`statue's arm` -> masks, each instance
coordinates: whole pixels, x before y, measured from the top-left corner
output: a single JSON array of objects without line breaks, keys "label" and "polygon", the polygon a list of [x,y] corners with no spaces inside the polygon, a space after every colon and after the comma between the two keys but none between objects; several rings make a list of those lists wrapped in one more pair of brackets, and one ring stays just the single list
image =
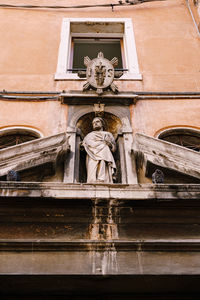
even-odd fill
[{"label": "statue's arm", "polygon": [[110,133],[109,132],[105,139],[107,144],[110,148],[112,152],[115,152],[116,150],[116,145],[115,140],[112,134]]},{"label": "statue's arm", "polygon": [[112,135],[112,149],[111,147],[112,152],[115,152],[116,150],[116,143],[114,137]]}]

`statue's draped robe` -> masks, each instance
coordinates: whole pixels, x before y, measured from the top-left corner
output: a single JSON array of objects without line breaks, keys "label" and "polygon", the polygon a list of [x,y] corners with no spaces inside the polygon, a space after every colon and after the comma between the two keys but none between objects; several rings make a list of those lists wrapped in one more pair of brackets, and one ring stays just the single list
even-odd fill
[{"label": "statue's draped robe", "polygon": [[115,151],[116,144],[113,136],[110,132],[104,131],[92,131],[85,137],[83,141],[83,145],[87,153],[86,163],[87,173],[87,182],[90,183],[100,182],[107,183],[113,183],[113,178],[112,178],[115,168],[116,170],[116,166],[110,147],[106,144],[105,137],[112,145],[112,151]]}]

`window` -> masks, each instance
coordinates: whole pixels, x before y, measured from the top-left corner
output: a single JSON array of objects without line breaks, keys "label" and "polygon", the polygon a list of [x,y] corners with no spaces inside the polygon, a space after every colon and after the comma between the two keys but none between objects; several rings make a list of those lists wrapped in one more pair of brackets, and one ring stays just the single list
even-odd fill
[{"label": "window", "polygon": [[110,60],[114,57],[118,57],[118,63],[117,68],[123,68],[122,58],[121,39],[115,39],[97,38],[93,39],[83,38],[73,38],[72,41],[72,45],[71,64],[73,69],[84,68],[85,68],[84,61],[84,57],[89,55],[90,59],[96,58],[99,52],[103,52],[104,56],[105,57]]},{"label": "window", "polygon": [[80,79],[76,73],[70,70],[75,69],[86,68],[83,63],[83,57],[88,55],[91,59],[98,56],[97,55],[100,51],[104,53],[105,58],[111,59],[115,56],[117,57],[119,62],[117,68],[127,69],[120,79],[129,80],[141,80],[142,77],[139,71],[133,28],[132,19],[74,19],[64,18],[62,26],[61,37],[58,60],[57,71],[55,75],[55,80],[67,80]]},{"label": "window", "polygon": [[4,129],[0,131],[0,150],[5,148],[13,146],[30,141],[41,137],[41,136],[38,131],[32,129],[28,129],[21,127],[9,127],[11,128]]},{"label": "window", "polygon": [[160,134],[158,138],[162,140],[168,141],[168,142],[176,144],[198,152],[200,151],[200,132],[192,129],[182,128],[178,128],[174,129],[170,129],[165,131]]}]

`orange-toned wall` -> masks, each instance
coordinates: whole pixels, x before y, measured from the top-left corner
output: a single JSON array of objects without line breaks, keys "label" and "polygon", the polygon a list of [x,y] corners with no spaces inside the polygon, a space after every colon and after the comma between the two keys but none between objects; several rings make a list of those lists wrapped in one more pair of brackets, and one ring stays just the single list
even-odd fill
[{"label": "orange-toned wall", "polygon": [[[199,58],[200,40],[188,9],[185,0],[169,0],[167,1],[156,1],[133,6],[123,7],[116,7],[112,13],[111,8],[94,8],[65,10],[29,9],[16,9],[0,8],[0,34],[1,38],[0,43],[0,80],[2,89],[11,90],[42,90],[46,91],[75,89],[80,87],[80,82],[73,82],[66,81],[62,82],[54,81],[54,75],[56,71],[62,19],[65,17],[93,17],[132,18],[133,22],[140,70],[144,79],[140,82],[122,82],[118,84],[121,90],[178,91],[200,91],[200,62]],[[45,0],[37,1],[7,0],[3,1],[12,4],[66,5],[110,3],[117,3],[118,1],[103,0],[95,1],[93,0],[89,1],[83,0],[79,1],[59,0],[50,2]]]},{"label": "orange-toned wall", "polygon": [[67,127],[67,105],[61,105],[59,101],[44,101],[39,102],[25,101],[0,101],[0,130],[6,128],[14,126],[23,126],[35,129],[39,131],[42,136],[47,136],[56,134],[62,132],[66,131]]},{"label": "orange-toned wall", "polygon": [[[199,119],[200,111],[200,100],[193,99],[187,100],[141,100],[131,107],[132,125],[134,133],[139,132],[155,137],[164,129],[177,127],[186,127],[200,130],[200,123]],[[67,129],[67,105],[63,104],[58,101],[33,102],[31,101],[20,102],[12,101],[0,101],[0,130],[6,127],[17,126],[24,126],[36,129],[40,131],[42,135],[47,136],[66,131]]]},{"label": "orange-toned wall", "polygon": [[160,132],[164,130],[169,128],[180,127],[185,127],[192,128],[200,130],[200,122],[199,118],[200,114],[200,100],[193,99],[187,100],[142,100],[137,102],[136,105],[132,106],[132,125],[135,134],[137,132],[146,134],[150,136],[157,137]]},{"label": "orange-toned wall", "polygon": [[[0,8],[0,90],[14,91],[44,91],[81,90],[84,81],[55,81],[54,76],[56,71],[60,38],[62,19],[68,17],[79,18],[84,17],[103,18],[132,18],[133,22],[140,72],[143,77],[142,81],[116,81],[120,91],[175,91],[182,92],[187,91],[196,92],[200,91],[200,61],[199,57],[200,49],[200,39],[185,0],[167,0],[144,3],[139,5],[115,8],[113,12],[110,8],[94,8],[65,10],[45,9],[36,10]],[[172,126],[189,126],[200,129],[199,118],[200,100],[141,100],[132,109],[132,121],[134,132],[142,132],[154,136],[160,130]],[[0,120],[0,129],[7,126],[15,126],[20,125],[33,127],[41,131],[45,136],[66,130],[67,125],[67,105],[61,105],[60,101],[33,102],[1,101]],[[100,0],[96,1],[83,0],[79,1],[75,0],[35,0],[25,1],[17,0],[5,0],[4,3],[15,4],[54,5],[74,5],[83,4],[118,3],[118,0]]]}]

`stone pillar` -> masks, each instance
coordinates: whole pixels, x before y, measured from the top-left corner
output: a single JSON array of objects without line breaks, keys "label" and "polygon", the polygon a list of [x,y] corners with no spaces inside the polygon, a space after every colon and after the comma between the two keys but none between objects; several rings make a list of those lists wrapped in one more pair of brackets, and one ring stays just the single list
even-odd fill
[{"label": "stone pillar", "polygon": [[68,128],[67,132],[69,136],[70,153],[69,154],[64,164],[64,171],[63,182],[66,183],[74,183],[75,177],[75,164],[76,146],[76,131],[72,129]]}]

